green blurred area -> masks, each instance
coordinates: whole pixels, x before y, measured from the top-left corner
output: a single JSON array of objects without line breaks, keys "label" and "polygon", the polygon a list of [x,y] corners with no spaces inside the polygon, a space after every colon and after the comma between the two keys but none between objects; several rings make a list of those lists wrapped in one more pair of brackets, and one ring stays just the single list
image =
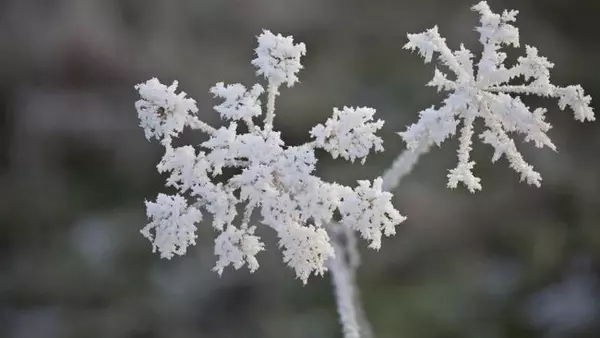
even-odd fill
[{"label": "green blurred area", "polygon": [[[387,152],[370,156],[364,167],[320,155],[318,173],[325,179],[348,184],[379,175],[405,147],[397,133],[418,119],[418,111],[438,103],[442,96],[424,85],[432,78],[434,66],[402,49],[407,33],[418,33],[436,24],[452,49],[462,42],[474,52],[479,51],[476,31],[477,15],[468,10],[473,1],[234,0],[6,0],[0,3],[0,304],[0,337],[173,337],[341,337],[329,278],[313,277],[305,287],[282,262],[272,233],[264,231],[268,250],[259,256],[261,267],[256,273],[228,270],[220,278],[212,270],[214,233],[207,222],[199,227],[199,243],[182,258],[161,261],[138,231],[147,223],[143,201],[168,190],[154,167],[162,155],[160,145],[146,141],[136,119],[134,85],[157,75],[164,83],[179,80],[181,89],[197,100],[202,119],[217,127],[220,123],[208,88],[218,81],[251,84],[258,80],[250,63],[256,38],[263,28],[291,35],[308,46],[299,85],[283,91],[278,99],[275,125],[290,145],[307,141],[309,129],[329,116],[334,106],[371,106],[386,123],[381,134]],[[519,141],[516,145],[545,178],[540,189],[521,183],[504,160],[492,165],[490,147],[475,142],[473,153],[484,189],[476,194],[445,188],[447,170],[456,164],[455,140],[428,153],[394,193],[396,207],[409,218],[377,253],[368,250],[362,241],[363,264],[358,272],[361,296],[376,336],[412,338],[457,337],[600,337],[600,124],[575,122],[570,112],[559,111],[554,100],[532,99],[525,103],[547,107],[550,135],[559,151],[538,150]],[[522,45],[533,45],[555,65],[551,76],[556,85],[581,84],[594,99],[600,100],[599,1],[493,1],[488,1],[493,10],[516,9]],[[197,143],[202,136],[187,134],[181,143]],[[514,58],[523,54],[522,48],[507,51]]]}]

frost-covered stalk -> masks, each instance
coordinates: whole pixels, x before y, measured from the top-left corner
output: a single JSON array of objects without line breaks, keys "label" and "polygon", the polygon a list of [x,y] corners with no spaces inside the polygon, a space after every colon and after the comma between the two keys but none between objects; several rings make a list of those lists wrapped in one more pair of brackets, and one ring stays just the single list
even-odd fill
[{"label": "frost-covered stalk", "polygon": [[[340,228],[336,228],[330,232],[334,233],[331,237],[336,256],[328,261],[328,265],[332,283],[334,290],[339,319],[342,329],[345,338],[360,338],[362,329],[359,319],[359,311],[361,308],[358,297],[358,293],[355,280],[355,274],[358,263],[358,257],[354,243],[348,243],[352,236],[346,231],[336,230]],[[342,236],[346,238],[339,238]]]},{"label": "frost-covered stalk", "polygon": [[[248,89],[241,84],[216,83],[209,91],[223,102],[213,107],[230,125],[216,129],[198,119],[195,101],[182,92],[176,94],[177,82],[167,87],[154,78],[136,86],[141,98],[136,104],[140,120],[148,139],[157,138],[165,148],[165,154],[157,167],[160,173],[169,173],[166,185],[179,191],[174,195],[160,194],[155,202],[146,202],[150,223],[141,231],[163,258],[186,254],[187,246],[195,244],[197,223],[202,220],[203,210],[212,214],[214,228],[220,233],[215,240],[216,270],[220,275],[230,264],[236,269],[246,265],[252,273],[260,266],[255,255],[264,250],[264,245],[255,233],[256,225],[251,224],[254,211],[260,215],[260,222],[277,232],[284,262],[295,270],[296,276],[306,283],[310,274],[322,274],[327,270],[326,261],[336,254],[324,225],[333,223],[335,213],[342,215],[336,226],[356,230],[376,249],[380,247],[382,235],[394,235],[394,227],[405,219],[391,204],[391,194],[381,190],[381,178],[370,181],[359,181],[356,188],[325,182],[313,175],[317,161],[314,152],[318,147],[326,150],[335,158],[339,156],[351,161],[360,159],[363,163],[371,150],[382,151],[382,140],[374,134],[384,125],[382,120],[373,121],[375,110],[367,107],[334,109],[333,116],[310,130],[313,141],[300,146],[286,146],[273,126],[276,97],[282,84],[292,87],[298,81],[297,74],[302,68],[300,58],[307,52],[303,43],[295,44],[292,38],[265,31],[258,37],[255,59],[251,62],[268,81],[266,110],[264,114],[260,98],[265,90],[258,83]],[[201,130],[210,137],[199,149],[189,146],[174,147],[171,142],[185,127]],[[222,183],[215,180],[226,167],[238,168],[242,171]],[[238,123],[245,123],[248,131],[242,135],[238,131]],[[264,115],[262,127],[255,124],[254,119]],[[240,217],[236,208],[243,204],[244,212]]]},{"label": "frost-covered stalk", "polygon": [[387,191],[392,191],[398,188],[401,179],[410,173],[420,158],[420,156],[428,152],[431,147],[427,144],[422,144],[410,149],[406,149],[395,159],[390,167],[384,171],[382,178],[383,180],[383,189]]},{"label": "frost-covered stalk", "polygon": [[340,227],[333,224],[328,227],[336,255],[328,261],[329,272],[331,277],[331,281],[334,288],[336,302],[339,319],[344,334],[344,338],[356,337],[369,338],[373,337],[371,327],[367,319],[361,302],[358,288],[356,282],[356,272],[360,264],[360,255],[358,251],[356,235],[351,229],[344,227]]},{"label": "frost-covered stalk", "polygon": [[534,95],[557,98],[560,110],[568,106],[573,110],[575,118],[580,121],[591,121],[595,119],[593,110],[590,106],[591,98],[585,95],[580,85],[560,87],[550,83],[550,70],[554,65],[539,54],[535,47],[525,46],[525,57],[519,57],[517,63],[511,66],[505,66],[506,53],[500,51],[503,46],[519,47],[519,31],[510,23],[516,20],[517,10],[505,11],[501,14],[493,13],[486,2],[482,1],[471,8],[480,14],[480,26],[476,27],[483,49],[478,62],[474,65],[473,54],[461,44],[459,50],[451,51],[446,44],[445,39],[441,37],[436,26],[420,34],[408,34],[409,41],[403,48],[418,51],[428,64],[435,54],[442,65],[449,69],[454,75],[450,78],[438,68],[428,85],[449,93],[440,108],[431,108],[421,111],[419,121],[400,134],[406,142],[409,149],[417,149],[425,145],[438,145],[456,133],[458,125],[462,122],[460,142],[458,153],[458,165],[448,173],[448,187],[455,188],[460,181],[472,192],[481,189],[480,179],[473,174],[474,161],[470,160],[469,154],[471,149],[474,120],[481,117],[486,128],[478,135],[482,142],[491,145],[495,151],[491,162],[497,161],[503,154],[507,158],[511,168],[521,175],[521,181],[540,187],[541,177],[522,157],[509,133],[519,133],[525,135],[525,142],[533,142],[537,148],[547,147],[557,150],[546,133],[552,126],[544,120],[545,109],[539,108],[532,111],[520,100],[520,95]]}]

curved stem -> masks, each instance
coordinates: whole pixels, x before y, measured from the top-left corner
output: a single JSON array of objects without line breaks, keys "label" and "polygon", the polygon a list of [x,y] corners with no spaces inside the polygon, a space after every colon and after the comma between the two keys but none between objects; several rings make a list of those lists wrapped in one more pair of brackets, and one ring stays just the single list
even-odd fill
[{"label": "curved stem", "polygon": [[413,168],[419,160],[420,156],[428,152],[430,148],[430,145],[421,143],[415,149],[408,149],[404,151],[396,158],[392,164],[384,173],[382,177],[383,181],[383,185],[382,190],[391,191],[397,188],[402,178],[411,172]]}]

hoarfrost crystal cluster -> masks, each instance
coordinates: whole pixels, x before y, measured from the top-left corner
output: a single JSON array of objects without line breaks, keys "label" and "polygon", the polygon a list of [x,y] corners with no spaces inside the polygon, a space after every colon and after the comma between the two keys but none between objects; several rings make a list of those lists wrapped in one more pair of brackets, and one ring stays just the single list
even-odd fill
[{"label": "hoarfrost crystal cluster", "polygon": [[257,57],[251,62],[257,69],[257,75],[262,75],[267,79],[270,86],[278,87],[284,83],[291,88],[298,80],[297,74],[303,67],[300,61],[300,57],[306,54],[306,46],[302,43],[294,44],[293,37],[291,36],[284,37],[280,34],[275,35],[266,29],[258,38],[258,46],[255,50]]},{"label": "hoarfrost crystal cluster", "polygon": [[363,165],[371,148],[375,148],[376,151],[383,151],[382,139],[373,134],[384,125],[384,121],[369,122],[375,113],[375,109],[365,107],[354,109],[355,108],[344,107],[342,112],[335,107],[333,117],[327,120],[325,126],[320,124],[314,127],[310,133],[316,140],[316,144],[331,153],[334,159],[340,156],[347,160],[353,161],[357,158],[362,158]]},{"label": "hoarfrost crystal cluster", "polygon": [[[314,141],[298,146],[285,146],[280,133],[273,130],[275,99],[282,84],[292,87],[298,81],[297,74],[302,68],[300,57],[306,53],[304,44],[294,44],[293,39],[265,31],[258,37],[257,57],[251,63],[257,67],[257,75],[263,75],[268,82],[265,112],[260,98],[266,90],[258,83],[248,89],[243,85],[218,83],[209,91],[223,102],[213,107],[229,125],[215,129],[199,119],[195,101],[182,92],[176,94],[177,82],[167,87],[154,78],[136,86],[141,98],[135,105],[147,138],[159,138],[166,151],[157,168],[159,172],[168,174],[166,185],[179,190],[176,195],[159,194],[156,202],[146,202],[147,214],[151,221],[142,231],[163,259],[185,254],[187,247],[196,243],[196,226],[202,219],[202,209],[212,214],[213,226],[220,233],[215,240],[216,270],[220,275],[228,265],[238,269],[246,264],[252,273],[260,266],[255,255],[264,250],[264,245],[255,233],[256,225],[251,224],[253,212],[260,214],[260,221],[277,233],[284,262],[294,269],[297,277],[305,283],[311,274],[323,274],[326,269],[326,261],[336,255],[324,226],[334,224],[356,230],[376,249],[380,247],[382,235],[394,235],[394,227],[405,219],[391,204],[391,194],[382,190],[381,179],[360,182],[356,188],[325,182],[313,175],[317,161],[314,152],[317,147],[328,151],[334,158],[340,156],[348,160],[364,160],[371,151],[383,151],[382,140],[374,134],[384,125],[382,120],[373,121],[374,109],[345,107],[341,110],[334,109],[333,117],[310,131]],[[199,130],[210,136],[199,149],[189,146],[174,147],[171,140],[181,133],[185,127]],[[227,180],[223,174],[223,168],[236,168],[240,171]],[[239,133],[239,123],[245,123],[247,132]],[[261,115],[265,117],[260,125],[254,120]],[[243,206],[243,212],[238,216],[238,206]],[[341,219],[333,219],[337,212]]]},{"label": "hoarfrost crystal cluster", "polygon": [[[508,55],[500,50],[504,46],[519,47],[519,31],[511,23],[516,20],[517,11],[505,11],[501,14],[493,13],[487,3],[483,1],[471,8],[480,14],[480,25],[476,29],[480,36],[479,42],[484,46],[477,64],[472,53],[461,44],[459,51],[451,51],[439,33],[437,26],[419,34],[408,34],[409,41],[403,48],[418,51],[427,64],[436,54],[441,64],[453,73],[452,79],[437,68],[429,85],[450,93],[439,108],[431,108],[421,111],[419,121],[400,133],[410,150],[434,144],[439,145],[454,134],[461,123],[458,154],[458,165],[448,173],[448,186],[453,189],[461,182],[472,192],[481,189],[480,179],[473,174],[474,161],[470,159],[474,122],[476,118],[482,118],[486,129],[478,135],[480,140],[494,148],[493,163],[504,155],[513,169],[529,184],[539,186],[542,178],[522,157],[509,133],[513,132],[523,134],[526,142],[533,142],[537,148],[547,147],[557,150],[546,133],[552,126],[545,121],[545,109],[539,108],[532,111],[520,100],[520,95],[534,95],[557,98],[560,110],[570,107],[578,121],[594,121],[594,112],[590,106],[591,98],[585,95],[581,86],[558,87],[550,83],[550,70],[554,65],[539,54],[535,47],[525,46],[525,56],[519,57],[516,64],[506,67],[505,62]],[[521,79],[520,84],[510,84],[514,80]]]}]

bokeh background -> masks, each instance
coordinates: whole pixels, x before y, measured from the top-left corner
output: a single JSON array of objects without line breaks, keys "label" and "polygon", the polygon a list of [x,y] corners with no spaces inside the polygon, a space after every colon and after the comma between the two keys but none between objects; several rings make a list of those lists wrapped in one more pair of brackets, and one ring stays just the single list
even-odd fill
[{"label": "bokeh background", "polygon": [[[219,81],[253,84],[256,80],[251,63],[256,36],[264,29],[289,34],[308,45],[298,86],[283,90],[277,104],[276,126],[290,144],[308,141],[308,130],[343,105],[373,106],[386,121],[382,134],[387,152],[371,156],[364,166],[331,159],[323,152],[318,171],[323,178],[347,184],[379,175],[405,147],[396,132],[417,120],[417,112],[439,102],[442,97],[424,84],[432,77],[434,65],[424,65],[419,57],[401,49],[409,32],[418,33],[437,24],[453,50],[462,42],[474,51],[479,51],[474,29],[479,17],[468,9],[474,0],[367,1],[345,0],[5,0],[0,1],[0,338],[127,337],[287,337],[341,337],[329,278],[312,278],[307,286],[294,279],[292,271],[284,267],[272,236],[267,233],[268,251],[260,254],[261,267],[256,273],[228,270],[220,279],[211,269],[214,263],[212,244],[215,234],[207,223],[200,226],[198,243],[185,257],[161,261],[138,231],[146,224],[143,201],[167,190],[155,167],[162,154],[160,145],[146,141],[136,119],[134,85],[157,75],[165,84],[177,79],[181,88],[198,101],[202,118],[215,126],[220,125],[208,87]],[[447,170],[455,165],[455,140],[426,155],[395,192],[396,207],[409,217],[376,253],[362,247],[363,263],[357,275],[365,310],[377,337],[429,338],[572,337],[600,337],[600,123],[577,123],[570,112],[560,112],[554,100],[532,99],[525,103],[548,107],[548,119],[554,126],[550,134],[560,151],[538,150],[518,142],[527,159],[539,169],[544,179],[541,189],[525,185],[503,160],[491,165],[492,149],[477,142],[474,153],[484,190],[476,194],[444,188]],[[593,97],[596,110],[600,101],[600,2],[593,0],[491,0],[493,10],[517,9],[522,44],[534,45],[556,65],[552,75],[555,85],[581,84]],[[203,137],[186,134],[185,142],[195,142]],[[509,51],[514,57],[522,54],[523,48]]]}]

